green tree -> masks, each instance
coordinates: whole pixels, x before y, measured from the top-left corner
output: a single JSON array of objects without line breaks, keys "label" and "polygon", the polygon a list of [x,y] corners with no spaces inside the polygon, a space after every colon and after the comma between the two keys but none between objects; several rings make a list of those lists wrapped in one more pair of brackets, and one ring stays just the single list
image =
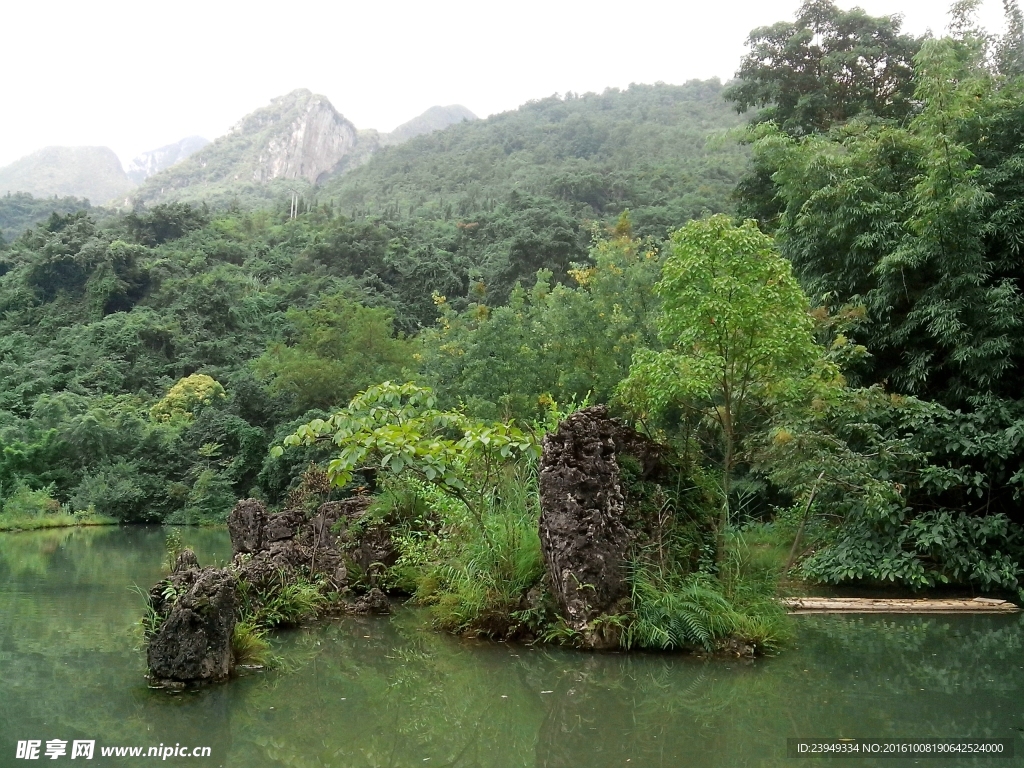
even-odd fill
[{"label": "green tree", "polygon": [[[510,423],[485,423],[469,417],[460,410],[437,410],[433,390],[410,383],[400,384],[385,382],[359,393],[346,408],[325,419],[315,419],[284,439],[284,446],[312,445],[321,442],[333,442],[341,451],[328,465],[328,473],[335,485],[345,485],[356,471],[365,467],[383,470],[394,475],[411,474],[462,501],[475,517],[483,530],[482,512],[486,498],[492,492],[503,465],[520,457],[537,458],[541,450],[534,435]],[[276,445],[271,456],[281,456],[284,448]]]},{"label": "green tree", "polygon": [[783,22],[753,30],[748,38],[749,53],[743,59],[734,83],[723,94],[743,113],[753,107],[762,108],[758,121],[774,121],[786,134],[803,135],[822,131],[862,113],[900,120],[912,112],[913,104],[913,59],[922,41],[900,32],[900,16],[872,17],[858,7],[845,12],[829,0],[804,0],[794,22]]},{"label": "green tree", "polygon": [[728,525],[732,475],[753,425],[771,408],[805,399],[810,383],[836,376],[832,367],[823,364],[822,349],[815,343],[807,299],[792,274],[789,263],[777,253],[771,238],[761,233],[751,220],[735,227],[724,214],[691,223],[674,233],[657,290],[663,303],[658,327],[664,351],[641,350],[635,354],[628,378],[620,384],[618,398],[641,419],[666,414],[675,408],[710,419],[716,428],[714,450],[720,458],[723,498],[718,530],[718,557],[724,554],[723,538]]},{"label": "green tree", "polygon": [[[748,39],[749,53],[743,58],[735,80],[722,94],[742,113],[757,107],[756,124],[770,123],[788,136],[804,136],[820,133],[860,115],[891,121],[902,121],[914,111],[913,59],[922,41],[900,33],[900,16],[872,17],[857,7],[845,12],[829,0],[805,0],[794,22],[783,22],[753,30]],[[783,206],[777,196],[772,176],[778,169],[762,154],[755,154],[753,164],[735,189],[741,215],[755,218],[766,231],[773,229]],[[756,130],[747,140],[758,135]]]},{"label": "green tree", "polygon": [[342,294],[322,298],[317,306],[308,310],[289,310],[286,317],[295,330],[292,344],[274,343],[256,362],[256,372],[269,380],[271,393],[292,396],[297,414],[316,408],[329,409],[349,399],[357,392],[377,382],[398,376],[410,357],[410,342],[394,336],[392,312],[383,308],[367,307]]},{"label": "green tree", "polygon": [[205,374],[193,374],[180,380],[170,388],[166,396],[156,403],[151,410],[151,416],[156,421],[166,422],[175,418],[192,419],[195,409],[227,397],[223,386],[210,376]]},{"label": "green tree", "polygon": [[445,297],[437,297],[442,314],[437,324],[420,334],[419,370],[447,400],[464,402],[473,414],[491,419],[501,415],[534,418],[544,411],[549,396],[559,403],[580,402],[589,395],[598,402],[607,401],[627,373],[634,349],[658,344],[654,321],[660,301],[653,291],[661,267],[660,254],[650,241],[632,238],[628,213],[624,213],[609,237],[599,238],[589,252],[590,262],[575,265],[568,274],[577,285],[551,284],[551,272],[540,270],[530,291],[517,286],[505,306],[491,307],[478,302],[457,313]]},{"label": "green tree", "polygon": [[200,209],[181,203],[158,204],[144,212],[134,211],[124,216],[124,224],[128,232],[135,241],[143,245],[154,246],[182,237],[190,231],[201,228],[209,222],[208,209],[204,206]]},{"label": "green tree", "polygon": [[867,316],[858,334],[872,356],[859,371],[871,383],[886,381],[895,390],[959,408],[981,392],[1017,399],[1019,393],[1018,376],[1024,351],[1017,342],[1024,319],[1024,303],[1021,298],[1020,195],[1024,187],[1019,130],[1024,80],[1002,77],[990,68],[985,41],[972,35],[962,39],[947,38],[926,42],[917,58],[917,95],[922,111],[905,127],[855,122],[824,135],[795,140],[765,128],[754,152],[773,168],[777,197],[785,204],[776,234],[779,245],[814,298],[834,304],[863,304]]},{"label": "green tree", "polygon": [[[975,471],[954,453],[933,451],[935,444],[961,445],[970,452],[979,437],[971,422],[937,404],[885,393],[880,386],[863,389],[837,388],[813,408],[786,415],[757,450],[774,483],[795,495],[801,520],[796,540],[805,529],[812,532],[808,557],[799,564],[805,577],[829,583],[865,581],[896,582],[916,589],[950,583],[975,585],[987,591],[994,588],[1011,589],[1019,586],[1021,554],[1018,528],[1004,513],[980,514],[991,498],[986,475]],[[795,540],[790,561],[802,553]],[[981,440],[998,441],[1000,436],[989,433]]]}]

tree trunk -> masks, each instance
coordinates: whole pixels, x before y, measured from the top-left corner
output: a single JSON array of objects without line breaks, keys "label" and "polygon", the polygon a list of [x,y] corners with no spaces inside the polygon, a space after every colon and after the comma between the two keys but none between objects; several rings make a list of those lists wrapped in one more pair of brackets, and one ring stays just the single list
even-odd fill
[{"label": "tree trunk", "polygon": [[729,404],[727,399],[723,411],[722,423],[725,442],[725,453],[723,464],[722,488],[723,492],[722,506],[718,526],[716,546],[716,564],[721,565],[725,558],[725,536],[729,521],[729,498],[731,487],[731,474],[734,461],[734,440],[732,428],[733,427]]}]

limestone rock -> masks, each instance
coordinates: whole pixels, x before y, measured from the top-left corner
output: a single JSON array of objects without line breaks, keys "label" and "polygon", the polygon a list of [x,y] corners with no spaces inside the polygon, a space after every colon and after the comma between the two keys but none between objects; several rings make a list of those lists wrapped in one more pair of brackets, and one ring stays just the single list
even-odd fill
[{"label": "limestone rock", "polygon": [[[266,145],[259,154],[253,173],[253,180],[264,183],[272,179],[304,179],[312,184],[329,173],[353,150],[357,140],[357,132],[355,126],[338,113],[326,98],[308,93],[295,92],[281,99],[297,100],[291,122],[282,124],[287,128],[267,137]],[[249,116],[240,124],[240,128],[262,126],[258,119]]]},{"label": "limestone rock", "polygon": [[352,560],[363,572],[367,574],[371,584],[376,583],[376,577],[386,569],[394,565],[398,561],[399,554],[394,542],[391,537],[390,530],[386,524],[376,524],[367,527],[356,535],[347,534],[345,538],[350,544],[348,553]]},{"label": "limestone rock", "polygon": [[[625,509],[616,454],[615,436],[621,427],[609,418],[605,406],[595,406],[576,412],[560,424],[557,431],[545,437],[540,467],[540,498],[541,502],[540,537],[544,559],[553,594],[568,625],[586,635],[588,622],[602,614],[617,611],[617,604],[628,598],[627,559],[630,535],[623,521]],[[593,638],[586,641],[593,647],[610,643],[613,638]]]},{"label": "limestone rock", "polygon": [[640,471],[639,480],[662,482],[666,480],[670,472],[669,448],[638,432],[618,419],[611,419],[614,429],[612,436],[618,462],[623,455],[631,456],[638,464]]},{"label": "limestone rock", "polygon": [[268,514],[262,502],[252,499],[239,502],[229,516],[228,523],[236,566],[241,577],[250,582],[266,585],[301,570],[311,574],[324,574],[340,589],[345,588],[349,574],[345,561],[347,557],[363,572],[369,574],[372,585],[374,575],[397,562],[398,554],[385,524],[352,527],[352,523],[363,517],[372,501],[371,497],[357,496],[345,500],[328,502],[321,505],[310,519],[300,510],[289,510],[276,514]]},{"label": "limestone rock", "polygon": [[268,544],[273,542],[293,539],[305,522],[305,516],[301,511],[292,510],[268,516],[265,531],[265,539]]},{"label": "limestone rock", "polygon": [[390,614],[390,602],[385,594],[379,588],[372,588],[364,595],[359,598],[349,606],[348,612],[355,614]]},{"label": "limestone rock", "polygon": [[147,660],[152,679],[159,682],[184,683],[211,682],[227,679],[233,668],[232,644],[237,598],[235,577],[225,569],[201,569],[190,568],[175,574],[168,580],[157,585],[151,593],[151,604],[156,612],[165,617],[148,645]]},{"label": "limestone rock", "polygon": [[193,550],[186,548],[177,555],[172,571],[174,573],[178,573],[189,570],[200,568],[199,562]]},{"label": "limestone rock", "polygon": [[245,553],[255,553],[265,549],[266,537],[267,511],[263,503],[255,499],[246,499],[238,502],[228,517],[228,528],[234,554]]}]

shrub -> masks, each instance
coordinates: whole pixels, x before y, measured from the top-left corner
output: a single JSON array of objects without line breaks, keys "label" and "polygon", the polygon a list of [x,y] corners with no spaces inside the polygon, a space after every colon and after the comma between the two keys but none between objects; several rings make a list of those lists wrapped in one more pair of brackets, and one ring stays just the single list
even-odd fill
[{"label": "shrub", "polygon": [[697,647],[709,652],[734,639],[767,650],[776,650],[791,634],[783,609],[753,583],[737,579],[727,582],[716,580],[706,574],[692,574],[685,576],[663,572],[645,565],[637,565],[632,575],[632,612],[627,618],[620,643],[627,649],[640,648],[664,650]]},{"label": "shrub", "polygon": [[140,470],[135,463],[121,460],[114,463],[104,464],[85,476],[72,494],[72,503],[76,508],[83,509],[93,507],[124,521],[141,521],[152,519],[144,507],[148,494],[138,481]]},{"label": "shrub", "polygon": [[261,631],[280,626],[295,626],[305,619],[315,618],[325,607],[327,600],[321,585],[298,576],[288,582],[281,578],[266,585],[257,585],[243,579],[238,581],[239,603],[239,615],[242,621]]},{"label": "shrub", "polygon": [[19,483],[12,492],[3,502],[3,517],[9,520],[25,520],[42,517],[46,515],[59,513],[62,509],[59,503],[51,497],[53,490],[52,486],[44,489],[33,490],[26,485]]}]

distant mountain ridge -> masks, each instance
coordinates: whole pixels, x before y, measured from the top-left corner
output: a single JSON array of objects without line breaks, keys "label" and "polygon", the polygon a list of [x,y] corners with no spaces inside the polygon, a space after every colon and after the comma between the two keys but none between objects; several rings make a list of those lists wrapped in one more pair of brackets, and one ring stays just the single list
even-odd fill
[{"label": "distant mountain ridge", "polygon": [[117,155],[107,147],[72,147],[50,146],[35,152],[0,169],[0,194],[23,192],[39,198],[72,196],[89,199],[92,203],[102,203],[125,196],[135,185],[125,172]]},{"label": "distant mountain ridge", "polygon": [[272,100],[270,104],[245,116],[225,134],[183,161],[147,179],[132,196],[135,202],[151,203],[181,200],[222,202],[240,193],[260,196],[261,192],[274,182],[285,182],[304,189],[335,169],[344,158],[353,153],[359,138],[357,128],[335,109],[328,99],[303,88]]},{"label": "distant mountain ridge", "polygon": [[387,134],[371,129],[359,130],[336,110],[327,98],[300,88],[272,100],[270,104],[243,117],[228,133],[212,142],[198,135],[137,155],[123,168],[115,153],[107,147],[47,147],[0,169],[0,194],[26,193],[38,198],[75,196],[100,205],[112,202],[132,205],[180,200],[218,202],[237,201],[240,197],[262,199],[273,197],[285,186],[303,190],[360,165],[381,149],[477,117],[463,105],[435,106]]},{"label": "distant mountain ridge", "polygon": [[136,184],[140,184],[147,178],[184,160],[210,143],[209,139],[199,136],[190,136],[179,141],[141,154],[134,158],[128,165],[126,172],[128,177]]},{"label": "distant mountain ridge", "polygon": [[478,119],[474,113],[462,105],[451,105],[447,106],[433,106],[417,117],[404,123],[388,134],[382,134],[383,142],[389,145],[400,144],[413,138],[440,130],[464,121],[470,122]]},{"label": "distant mountain ridge", "polygon": [[477,117],[462,105],[433,107],[387,135],[371,129],[360,130],[334,108],[329,99],[305,89],[298,89],[245,116],[230,131],[179,163],[149,177],[132,195],[133,201],[145,204],[174,201],[206,201],[216,205],[244,199],[251,202],[267,199],[289,190],[304,193],[313,187],[361,165],[382,148]]}]

